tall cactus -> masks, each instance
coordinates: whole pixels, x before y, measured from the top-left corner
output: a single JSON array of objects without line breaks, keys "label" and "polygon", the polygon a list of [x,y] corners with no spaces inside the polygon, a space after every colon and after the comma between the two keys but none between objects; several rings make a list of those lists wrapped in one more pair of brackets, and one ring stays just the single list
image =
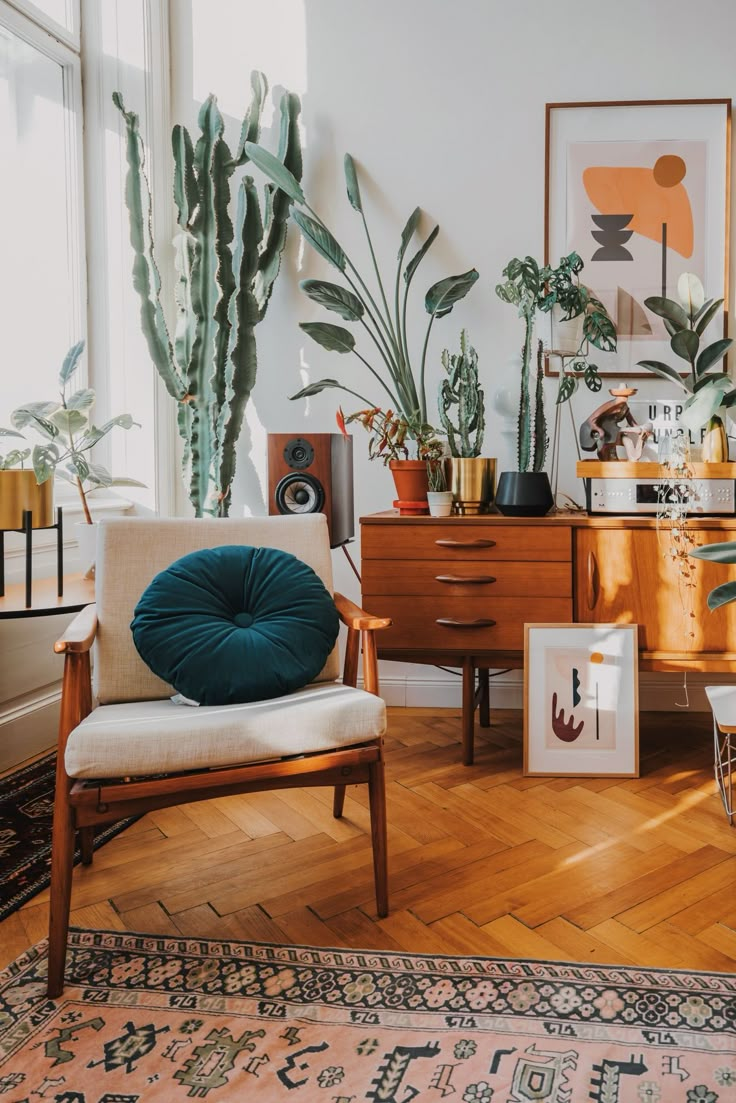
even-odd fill
[{"label": "tall cactus", "polygon": [[[245,174],[239,183],[235,227],[230,216],[231,176],[250,159],[245,144],[259,139],[261,113],[268,87],[264,75],[255,71],[251,77],[252,96],[234,157],[224,138],[224,121],[211,94],[200,108],[198,123],[201,132],[195,146],[185,126],[173,127],[174,189],[178,231],[175,239],[177,322],[172,344],[160,300],[161,283],[153,251],[151,198],[137,113],[127,111],[119,92],[112,96],[125,121],[127,137],[126,203],[130,217],[130,239],[134,251],[133,284],[140,297],[142,327],[151,358],[168,391],[178,403],[178,428],[184,442],[183,470],[195,515],[228,516],[236,463],[236,450],[247,402],[255,383],[257,364],[255,327],[265,316],[285,245],[291,198],[270,181],[265,184],[263,210],[253,178]],[[298,121],[301,108],[298,96],[286,92],[281,96],[278,159],[298,182],[302,178],[302,160]]]},{"label": "tall cactus", "polygon": [[[447,349],[442,352],[441,363],[448,377],[442,381],[438,398],[440,419],[446,433],[451,455],[457,457],[470,458],[480,456],[485,428],[484,393],[478,378],[478,357],[475,349],[467,343],[466,331],[461,330],[460,353],[451,355]],[[450,416],[453,407],[457,407],[457,426],[452,423]]]}]

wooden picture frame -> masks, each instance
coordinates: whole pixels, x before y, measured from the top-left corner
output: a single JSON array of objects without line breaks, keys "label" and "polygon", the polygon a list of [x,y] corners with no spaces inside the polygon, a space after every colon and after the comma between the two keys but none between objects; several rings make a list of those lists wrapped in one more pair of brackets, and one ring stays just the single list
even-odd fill
[{"label": "wooden picture frame", "polygon": [[523,776],[582,777],[639,777],[638,723],[638,626],[629,624],[544,624],[525,624],[523,764]]},{"label": "wooden picture frame", "polygon": [[[547,103],[545,129],[545,263],[557,264],[560,257],[576,251],[586,264],[581,279],[605,304],[618,330],[618,349],[614,354],[589,349],[602,377],[649,378],[651,373],[636,366],[639,360],[673,361],[664,322],[643,305],[648,296],[676,297],[677,278],[684,272],[694,272],[703,282],[707,298],[724,298],[724,309],[708,326],[706,343],[726,335],[729,297],[729,263],[731,98]],[[545,371],[558,376],[561,362],[558,356],[548,356]],[[559,347],[551,313],[547,338],[551,350]]]}]

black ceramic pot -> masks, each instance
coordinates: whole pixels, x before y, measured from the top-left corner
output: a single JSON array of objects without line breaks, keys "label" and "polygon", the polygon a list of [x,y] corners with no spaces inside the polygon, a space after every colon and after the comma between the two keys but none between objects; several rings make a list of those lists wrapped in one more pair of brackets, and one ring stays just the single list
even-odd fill
[{"label": "black ceramic pot", "polygon": [[500,512],[507,516],[545,516],[552,507],[554,500],[547,472],[501,472],[496,493],[495,504]]}]

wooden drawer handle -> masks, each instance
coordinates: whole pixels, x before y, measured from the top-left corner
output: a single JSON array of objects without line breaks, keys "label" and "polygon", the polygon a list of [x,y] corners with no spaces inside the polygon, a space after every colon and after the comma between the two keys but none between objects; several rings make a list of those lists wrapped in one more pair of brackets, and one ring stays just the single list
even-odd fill
[{"label": "wooden drawer handle", "polygon": [[464,620],[453,618],[439,618],[435,621],[439,626],[454,628],[478,628],[491,627],[497,624],[495,620],[487,618],[481,618],[470,620]]},{"label": "wooden drawer handle", "polygon": [[439,539],[434,542],[441,547],[463,549],[488,548],[496,546],[496,541],[492,540],[484,539],[467,540],[467,541],[448,539]]},{"label": "wooden drawer handle", "polygon": [[497,579],[492,576],[486,576],[468,577],[452,575],[441,575],[435,576],[435,580],[442,583],[451,584],[464,584],[481,585],[494,583]]},{"label": "wooden drawer handle", "polygon": [[593,551],[589,551],[587,558],[587,606],[589,610],[593,610],[597,604],[599,585],[599,580],[598,567],[596,557]]}]

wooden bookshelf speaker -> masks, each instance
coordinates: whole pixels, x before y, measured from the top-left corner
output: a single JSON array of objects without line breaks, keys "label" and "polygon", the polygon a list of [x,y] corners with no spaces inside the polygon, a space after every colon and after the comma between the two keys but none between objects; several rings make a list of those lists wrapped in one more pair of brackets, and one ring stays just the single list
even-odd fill
[{"label": "wooden bookshelf speaker", "polygon": [[323,512],[327,517],[331,547],[338,547],[354,539],[353,469],[352,438],[338,433],[315,433],[305,437],[289,434],[268,434],[268,462],[269,514],[299,514]]}]

